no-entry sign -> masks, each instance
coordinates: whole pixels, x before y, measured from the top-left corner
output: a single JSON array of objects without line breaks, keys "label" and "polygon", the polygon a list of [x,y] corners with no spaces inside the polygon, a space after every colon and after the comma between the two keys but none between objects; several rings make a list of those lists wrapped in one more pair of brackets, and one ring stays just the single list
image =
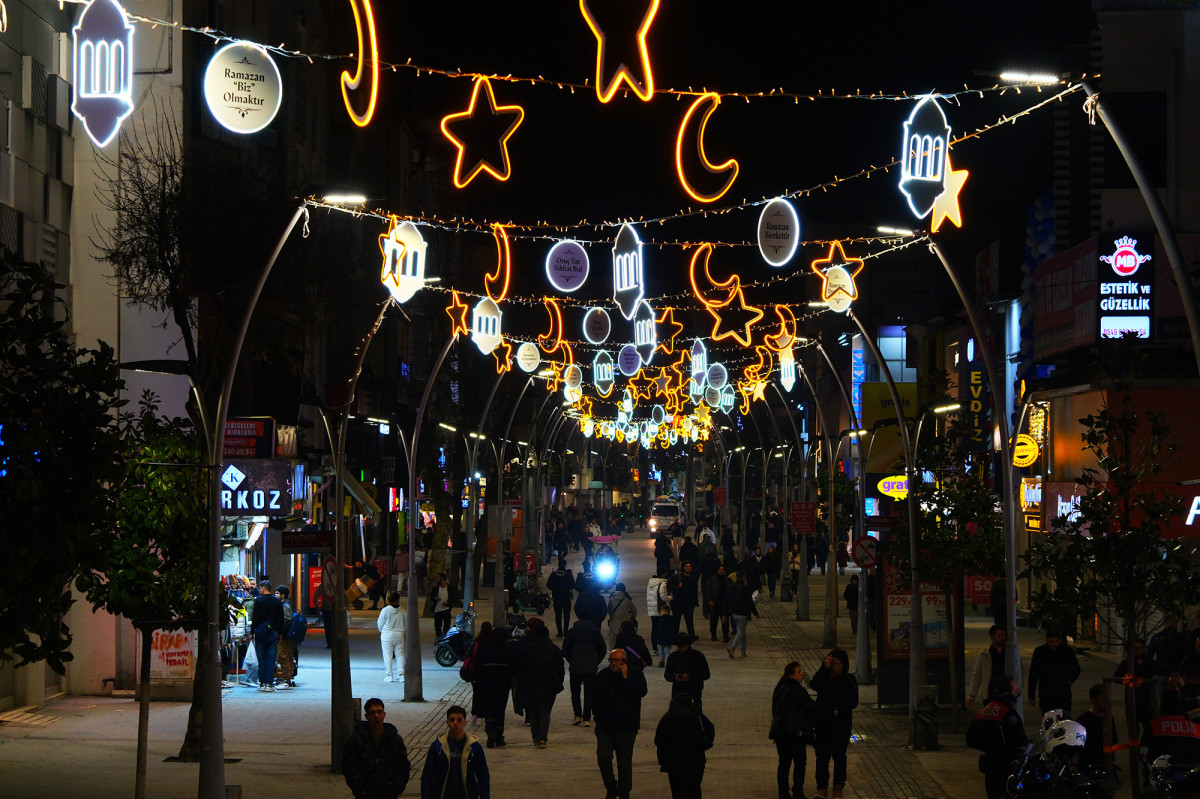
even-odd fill
[{"label": "no-entry sign", "polygon": [[868,536],[864,536],[855,541],[852,550],[853,559],[860,566],[864,568],[870,568],[875,565],[877,558],[877,551],[878,543],[875,538]]}]

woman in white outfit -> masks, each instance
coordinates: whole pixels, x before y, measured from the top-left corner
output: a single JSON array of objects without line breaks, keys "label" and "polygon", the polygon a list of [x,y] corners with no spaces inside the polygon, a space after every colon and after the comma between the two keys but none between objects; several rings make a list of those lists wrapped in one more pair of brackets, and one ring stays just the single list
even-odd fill
[{"label": "woman in white outfit", "polygon": [[402,663],[405,635],[405,613],[400,607],[400,594],[393,590],[387,597],[387,604],[381,611],[377,619],[377,627],[380,632],[385,682],[401,681],[403,673]]}]

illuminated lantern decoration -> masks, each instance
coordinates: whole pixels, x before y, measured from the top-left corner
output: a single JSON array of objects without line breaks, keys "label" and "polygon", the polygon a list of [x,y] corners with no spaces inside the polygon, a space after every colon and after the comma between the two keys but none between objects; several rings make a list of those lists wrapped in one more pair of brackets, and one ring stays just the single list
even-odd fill
[{"label": "illuminated lantern decoration", "polygon": [[614,65],[607,63],[607,32],[603,30],[589,6],[601,4],[600,0],[580,0],[580,8],[587,23],[597,40],[596,77],[596,93],[601,103],[609,103],[623,82],[643,101],[650,101],[654,92],[654,83],[646,41],[647,34],[658,9],[660,0],[648,0],[647,10],[635,32],[622,32],[632,34],[633,41],[624,40],[618,49],[621,53],[634,51],[634,45],[640,61],[635,67],[621,62]]},{"label": "illuminated lantern decoration", "polygon": [[627,223],[622,225],[615,239],[613,250],[613,267],[614,301],[626,319],[632,319],[643,296],[643,266],[642,244],[634,228]]},{"label": "illuminated lantern decoration", "polygon": [[[495,274],[485,273],[484,280],[486,295],[498,304],[506,298],[509,289],[511,278],[511,253],[510,244],[504,226],[497,223],[492,224],[493,234],[497,247],[498,262]],[[501,285],[498,291],[493,291],[493,287],[497,284]]]},{"label": "illuminated lantern decoration", "polygon": [[[714,319],[712,338],[716,342],[732,337],[744,347],[750,346],[751,327],[762,318],[765,313],[758,307],[746,305],[740,278],[735,274],[723,282],[714,281],[708,268],[713,246],[709,243],[702,243],[693,253],[689,269],[689,275],[693,293]],[[700,287],[697,274],[701,261],[705,278],[712,287],[728,291],[727,296],[718,299],[706,296]],[[734,324],[738,318],[745,320],[739,325]],[[725,309],[722,313],[717,309]]]},{"label": "illuminated lantern decoration", "polygon": [[501,337],[497,346],[493,351],[493,355],[496,361],[497,374],[502,374],[511,370],[513,349],[511,345]]},{"label": "illuminated lantern decoration", "polygon": [[[370,0],[361,0],[363,8],[361,15],[358,6],[360,0],[350,0],[357,36],[356,71],[353,76],[347,70],[341,73],[340,84],[343,100],[348,113],[356,126],[363,127],[367,126],[373,117],[378,95],[379,71],[377,39],[373,13]],[[351,103],[349,92],[358,90],[365,75],[369,61],[370,79],[367,106],[362,114],[357,113]],[[364,40],[364,21],[366,36]]]},{"label": "illuminated lantern decoration", "polygon": [[590,308],[585,314],[583,322],[583,333],[586,340],[593,345],[603,344],[609,337],[611,330],[611,320],[607,312],[601,308]]},{"label": "illuminated lantern decoration", "polygon": [[903,126],[902,162],[900,189],[907,199],[910,208],[916,217],[922,219],[930,214],[938,197],[946,190],[947,156],[951,133],[945,115],[934,97],[925,95],[918,103]]},{"label": "illuminated lantern decoration", "polygon": [[615,377],[613,360],[610,354],[604,350],[600,350],[596,355],[593,361],[593,383],[598,393],[603,397],[607,397],[613,388]]},{"label": "illuminated lantern decoration", "polygon": [[765,205],[760,215],[758,224],[757,239],[760,253],[766,262],[773,267],[781,267],[787,264],[794,255],[800,240],[800,223],[794,207],[786,198],[775,198]]},{"label": "illuminated lantern decoration", "polygon": [[813,261],[811,265],[812,271],[822,278],[823,282],[821,294],[821,300],[825,302],[831,310],[840,313],[845,313],[859,296],[853,279],[862,271],[864,264],[863,260],[846,257],[840,242],[836,241],[831,244],[829,254],[826,258]]},{"label": "illuminated lantern decoration", "polygon": [[530,342],[524,342],[518,347],[517,354],[517,363],[522,370],[527,373],[532,373],[540,366],[540,353],[537,347]]},{"label": "illuminated lantern decoration", "polygon": [[388,233],[379,237],[379,244],[383,259],[381,281],[387,288],[397,303],[405,303],[425,284],[426,250],[427,246],[418,229],[411,222],[398,223],[398,217],[392,216]]},{"label": "illuminated lantern decoration", "polygon": [[720,405],[721,410],[727,413],[732,410],[736,402],[736,397],[732,386],[728,385],[722,389]]},{"label": "illuminated lantern decoration", "polygon": [[451,336],[465,335],[469,332],[470,328],[467,321],[467,316],[469,309],[467,305],[461,301],[457,290],[452,290],[452,303],[446,308],[446,312],[450,318],[452,323]]},{"label": "illuminated lantern decoration", "polygon": [[634,407],[634,400],[630,391],[627,388],[623,393],[620,405],[620,410],[628,416],[628,415],[632,414]]},{"label": "illuminated lantern decoration", "polygon": [[[729,190],[739,173],[739,163],[733,158],[719,165],[713,164],[708,158],[704,144],[704,135],[708,121],[720,103],[720,95],[715,92],[705,92],[696,99],[685,114],[678,131],[675,151],[677,174],[684,189],[693,198],[700,202],[713,202],[720,198]],[[702,104],[707,104],[707,108],[703,114],[695,135],[696,150],[701,164],[709,174],[718,175],[727,174],[724,184],[716,193],[706,194],[694,188],[685,175],[683,165],[683,148],[691,121]]]},{"label": "illuminated lantern decoration", "polygon": [[658,346],[656,323],[656,317],[653,309],[646,300],[640,302],[634,318],[634,335],[636,348],[643,366],[649,365],[654,353]]},{"label": "illuminated lantern decoration", "polygon": [[663,424],[666,418],[665,410],[662,405],[654,405],[651,410],[651,419],[654,425],[658,426]]},{"label": "illuminated lantern decoration", "polygon": [[133,111],[132,88],[132,44],[133,28],[123,7],[114,0],[92,0],[83,11],[76,26],[72,29],[74,72],[74,96],[71,110],[80,119],[92,141],[99,147],[105,147],[112,141],[123,121]]},{"label": "illuminated lantern decoration", "polygon": [[795,384],[797,375],[793,350],[789,347],[779,352],[780,374],[779,381],[786,391],[791,392]]},{"label": "illuminated lantern decoration", "polygon": [[[458,148],[453,176],[455,188],[463,188],[484,170],[499,181],[507,181],[511,176],[511,167],[508,151],[508,141],[523,121],[525,111],[518,105],[498,106],[489,78],[481,76],[476,79],[468,110],[444,117],[441,123],[442,133]],[[468,146],[464,134],[479,132],[491,133],[494,129],[494,120],[507,117],[512,119],[498,143],[498,149],[501,155],[501,164],[493,164],[484,157],[479,157],[464,171]],[[480,89],[485,90],[487,101],[485,114],[480,114],[480,119],[476,120]]]},{"label": "illuminated lantern decoration", "polygon": [[706,347],[698,337],[694,342],[691,351],[691,376],[688,389],[693,396],[698,396],[702,391],[706,383],[708,367]]},{"label": "illuminated lantern decoration", "polygon": [[624,344],[618,354],[618,367],[620,371],[624,376],[629,377],[637,373],[641,366],[641,359],[635,344]]},{"label": "illuminated lantern decoration", "polygon": [[586,281],[590,268],[588,256],[582,246],[577,241],[565,240],[556,243],[547,254],[545,269],[547,278],[553,287],[560,291],[567,293],[575,292]]},{"label": "illuminated lantern decoration", "polygon": [[489,298],[485,297],[478,302],[473,309],[472,326],[472,339],[482,354],[490,354],[499,344],[501,340],[501,311],[495,302]]}]

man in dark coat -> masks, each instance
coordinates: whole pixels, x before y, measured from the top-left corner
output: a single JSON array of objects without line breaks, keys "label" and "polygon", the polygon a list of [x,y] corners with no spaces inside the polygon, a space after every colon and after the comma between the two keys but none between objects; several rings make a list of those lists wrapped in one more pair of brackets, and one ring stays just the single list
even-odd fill
[{"label": "man in dark coat", "polygon": [[694,542],[690,536],[685,536],[683,542],[679,548],[679,556],[680,562],[690,561],[694,564],[699,562],[700,558],[700,553],[698,545]]},{"label": "man in dark coat", "polygon": [[1030,706],[1035,706],[1040,688],[1040,709],[1043,714],[1052,709],[1063,709],[1069,718],[1071,714],[1071,686],[1078,677],[1081,670],[1074,650],[1062,641],[1061,635],[1056,630],[1047,630],[1046,643],[1035,648],[1032,656],[1028,679],[1028,699]]},{"label": "man in dark coat", "polygon": [[573,725],[591,726],[594,686],[597,669],[607,649],[605,640],[597,627],[589,620],[580,617],[566,635],[562,649],[562,657],[569,663],[571,699],[574,716]]},{"label": "man in dark coat", "polygon": [[703,581],[704,616],[709,620],[711,639],[717,641],[717,635],[718,619],[721,624],[724,642],[729,643],[729,617],[727,611],[727,596],[730,585],[724,566],[719,564],[714,574]]},{"label": "man in dark coat", "polygon": [[558,638],[562,638],[570,625],[572,593],[575,587],[575,581],[571,571],[567,568],[565,558],[560,558],[558,562],[558,568],[548,576],[546,586],[551,592],[555,615],[555,620]]},{"label": "man in dark coat", "polygon": [[523,647],[517,670],[517,682],[525,697],[526,716],[534,743],[539,748],[546,749],[552,708],[557,694],[563,690],[564,664],[561,650],[551,642],[548,629],[544,624],[533,627],[532,640]]},{"label": "man in dark coat", "polygon": [[[641,700],[648,692],[645,677],[641,669],[631,668],[627,661],[627,654],[622,650],[613,650],[609,655],[609,667],[600,671],[595,678],[597,761],[606,791],[606,799],[629,799],[632,786],[632,762],[633,750],[640,724]],[[614,753],[618,772],[614,778],[613,767]]]},{"label": "man in dark coat", "polygon": [[278,597],[274,596],[271,583],[264,580],[258,586],[260,593],[253,604],[251,620],[251,630],[254,637],[254,644],[259,664],[259,691],[271,692],[275,690],[273,685],[276,668],[278,641],[286,627],[282,602]]},{"label": "man in dark coat", "polygon": [[691,646],[693,638],[686,633],[679,632],[675,638],[676,650],[668,655],[664,671],[664,677],[672,686],[672,698],[684,693],[691,697],[697,710],[702,710],[702,695],[705,681],[711,676],[708,663],[703,653]]},{"label": "man in dark coat", "polygon": [[694,570],[693,561],[683,560],[681,570],[670,582],[670,592],[673,598],[672,603],[672,612],[680,621],[680,626],[686,625],[688,634],[694,639],[695,635],[693,617],[694,611],[699,603],[699,576]]},{"label": "man in dark coat", "polygon": [[584,575],[580,575],[580,579],[576,581],[576,585],[580,592],[574,607],[575,616],[579,619],[585,619],[591,622],[598,628],[604,620],[607,614],[607,605],[599,590],[599,585],[591,578],[581,587]]},{"label": "man in dark coat", "polygon": [[512,656],[505,644],[505,635],[501,629],[493,629],[487,639],[482,641],[473,661],[474,678],[473,685],[480,698],[480,708],[484,715],[487,735],[487,748],[505,746],[504,729],[508,698],[513,676]]},{"label": "man in dark coat", "polygon": [[660,770],[667,773],[671,789],[671,799],[702,799],[701,786],[706,760],[705,751],[712,747],[715,736],[715,729],[711,721],[704,715],[687,694],[678,694],[672,700],[668,710],[658,724],[654,740]]},{"label": "man in dark coat", "polygon": [[982,751],[978,767],[985,778],[985,788],[988,799],[1000,799],[1004,794],[1007,780],[1013,760],[1019,756],[1027,741],[1022,721],[1014,707],[1019,700],[1019,688],[1014,680],[1004,675],[993,679],[989,690],[990,700],[979,710],[968,729],[966,741],[968,746]]},{"label": "man in dark coat", "polygon": [[370,698],[365,704],[366,721],[358,722],[354,730],[344,743],[342,758],[342,771],[347,784],[356,799],[396,799],[406,788],[410,775],[410,764],[405,743],[394,726],[384,721],[386,716],[384,704],[379,698]]}]

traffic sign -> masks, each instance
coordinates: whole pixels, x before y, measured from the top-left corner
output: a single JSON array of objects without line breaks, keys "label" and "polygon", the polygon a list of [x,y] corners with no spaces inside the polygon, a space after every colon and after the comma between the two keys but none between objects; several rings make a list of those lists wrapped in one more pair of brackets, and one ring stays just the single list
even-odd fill
[{"label": "traffic sign", "polygon": [[870,568],[874,566],[877,560],[877,551],[878,543],[875,538],[868,536],[864,536],[856,540],[853,546],[852,553],[853,558],[858,565],[865,568]]},{"label": "traffic sign", "polygon": [[337,560],[332,554],[326,556],[323,561],[321,585],[321,589],[326,599],[331,600],[335,599],[336,595],[337,571]]},{"label": "traffic sign", "polygon": [[791,506],[791,521],[794,535],[810,535],[816,533],[816,502],[792,501]]}]

